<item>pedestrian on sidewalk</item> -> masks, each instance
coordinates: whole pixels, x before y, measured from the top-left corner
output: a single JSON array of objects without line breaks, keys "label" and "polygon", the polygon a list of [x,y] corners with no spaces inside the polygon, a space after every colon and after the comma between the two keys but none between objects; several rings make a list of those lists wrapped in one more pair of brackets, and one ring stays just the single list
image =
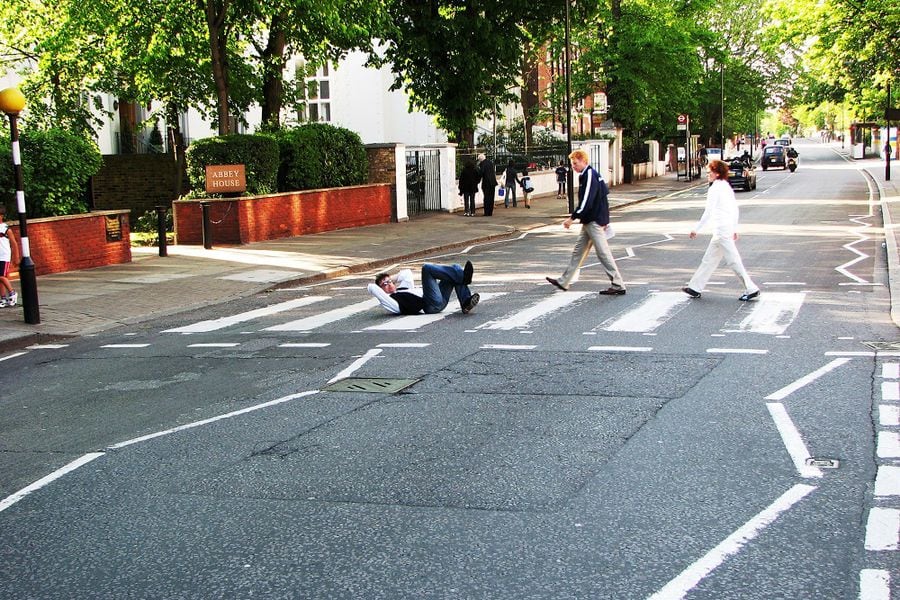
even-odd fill
[{"label": "pedestrian on sidewalk", "polygon": [[568,169],[565,164],[565,161],[561,160],[555,171],[558,186],[557,199],[561,199],[566,197],[566,193]]},{"label": "pedestrian on sidewalk", "polygon": [[465,161],[459,177],[459,193],[463,196],[464,204],[464,216],[475,216],[475,196],[478,190],[478,185],[480,176],[474,162],[471,158],[467,158]]},{"label": "pedestrian on sidewalk", "polygon": [[739,211],[734,193],[728,181],[729,167],[722,161],[713,159],[708,166],[708,177],[710,184],[707,194],[706,207],[700,219],[688,236],[694,240],[699,232],[708,225],[712,228],[713,234],[703,258],[687,287],[681,289],[692,298],[699,298],[711,276],[724,257],[726,266],[730,267],[742,282],[745,292],[739,297],[739,301],[750,301],[759,297],[760,291],[757,285],[753,282],[745,269],[736,245],[738,237],[737,229],[739,218]]},{"label": "pedestrian on sidewalk", "polygon": [[3,222],[3,214],[0,212],[0,307],[11,307],[16,305],[18,297],[8,278],[10,267],[12,260],[12,242],[10,238],[10,233],[8,225]]},{"label": "pedestrian on sidewalk", "polygon": [[468,314],[479,303],[480,295],[469,290],[474,271],[472,263],[467,261],[464,267],[457,264],[449,265],[423,264],[421,271],[422,285],[421,289],[415,287],[411,269],[402,269],[392,278],[387,272],[376,275],[375,282],[368,285],[368,290],[389,313],[407,315],[423,313],[434,314],[442,312],[448,305],[452,292],[455,292],[463,314]]},{"label": "pedestrian on sidewalk", "polygon": [[483,154],[478,155],[479,165],[479,170],[481,177],[481,185],[484,198],[483,203],[485,217],[492,216],[494,206],[497,183],[496,170],[493,162]]},{"label": "pedestrian on sidewalk", "polygon": [[600,295],[624,295],[627,291],[609,246],[608,239],[611,235],[608,196],[608,187],[594,168],[590,166],[588,153],[583,149],[577,149],[569,155],[574,170],[579,176],[579,203],[573,214],[562,223],[565,228],[569,229],[575,220],[581,221],[582,227],[568,266],[562,276],[558,279],[547,277],[547,281],[561,290],[567,290],[571,284],[577,280],[582,264],[593,247],[611,282],[611,286],[599,292]]},{"label": "pedestrian on sidewalk", "polygon": [[516,170],[512,159],[510,159],[504,174],[505,180],[504,184],[505,186],[504,207],[508,208],[510,200],[511,195],[513,207],[516,207],[516,186],[519,182]]},{"label": "pedestrian on sidewalk", "polygon": [[520,184],[523,191],[523,196],[526,209],[530,209],[530,195],[534,190],[533,185],[529,176],[527,167],[523,169],[523,176],[520,180]]}]

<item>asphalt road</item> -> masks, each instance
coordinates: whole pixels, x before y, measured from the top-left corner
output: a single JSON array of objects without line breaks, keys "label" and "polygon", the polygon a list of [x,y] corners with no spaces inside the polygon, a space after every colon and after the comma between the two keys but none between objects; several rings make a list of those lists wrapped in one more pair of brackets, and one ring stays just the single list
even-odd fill
[{"label": "asphalt road", "polygon": [[[900,378],[882,245],[880,214],[864,178],[826,148],[802,145],[798,172],[760,171],[757,191],[741,193],[741,254],[763,294],[757,303],[737,302],[742,290],[736,277],[722,266],[700,300],[680,293],[702,256],[708,236],[686,237],[705,205],[703,187],[615,213],[613,247],[629,289],[623,297],[597,297],[606,282],[593,256],[570,292],[554,291],[543,278],[561,274],[576,238],[559,225],[431,261],[476,263],[475,288],[484,298],[472,314],[461,315],[454,304],[440,316],[390,317],[370,303],[364,288],[372,274],[271,293],[51,347],[5,362],[0,378],[0,528],[1,598],[790,598],[858,598],[864,571],[892,572],[891,595],[898,596],[898,553],[868,548],[870,508],[890,505],[873,498],[879,413],[885,388]],[[20,498],[15,492],[80,459],[80,464]]]}]

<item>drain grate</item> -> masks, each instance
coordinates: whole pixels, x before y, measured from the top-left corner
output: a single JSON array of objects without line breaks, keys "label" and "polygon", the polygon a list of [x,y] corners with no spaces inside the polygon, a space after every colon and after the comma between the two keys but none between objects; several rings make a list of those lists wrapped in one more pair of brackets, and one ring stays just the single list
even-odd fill
[{"label": "drain grate", "polygon": [[880,342],[872,341],[870,342],[862,342],[867,346],[875,350],[882,350],[886,351],[891,350],[900,350],[900,341],[892,342]]},{"label": "drain grate", "polygon": [[390,394],[396,393],[410,386],[420,380],[417,379],[376,378],[347,378],[336,382],[323,388],[324,391],[341,392],[353,392],[386,393]]}]

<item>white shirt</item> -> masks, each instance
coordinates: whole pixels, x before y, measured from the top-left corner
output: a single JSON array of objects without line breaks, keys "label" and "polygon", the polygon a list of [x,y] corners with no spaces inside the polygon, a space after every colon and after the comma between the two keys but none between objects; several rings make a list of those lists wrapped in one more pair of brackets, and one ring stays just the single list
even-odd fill
[{"label": "white shirt", "polygon": [[737,230],[739,217],[739,211],[734,191],[726,180],[716,179],[708,189],[705,211],[693,230],[699,232],[709,224],[715,237],[732,238]]},{"label": "white shirt", "polygon": [[[385,309],[394,314],[401,314],[400,307],[396,300],[384,291],[381,287],[374,283],[370,283],[367,287],[369,293],[376,297],[381,305]],[[415,286],[411,269],[402,269],[396,276],[392,278],[398,291],[406,291],[421,297],[423,292]]]},{"label": "white shirt", "polygon": [[0,262],[11,262],[12,257],[11,254],[11,246],[8,237],[4,236],[0,236]]}]

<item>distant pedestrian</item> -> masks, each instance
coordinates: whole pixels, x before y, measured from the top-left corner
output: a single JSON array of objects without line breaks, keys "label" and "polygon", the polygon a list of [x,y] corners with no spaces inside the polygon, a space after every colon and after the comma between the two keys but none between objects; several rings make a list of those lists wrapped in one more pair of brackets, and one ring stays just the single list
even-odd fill
[{"label": "distant pedestrian", "polygon": [[8,225],[2,222],[3,218],[2,212],[0,214],[0,307],[11,307],[17,304],[18,295],[13,288],[8,278],[10,267],[12,260],[12,242],[10,238],[10,231]]},{"label": "distant pedestrian", "polygon": [[483,202],[484,210],[484,216],[488,217],[492,216],[494,206],[497,183],[496,170],[493,162],[483,154],[479,154],[478,159],[480,161],[478,166],[481,177],[481,185],[484,198]]},{"label": "distant pedestrian", "polygon": [[463,313],[467,314],[478,304],[480,297],[478,293],[472,294],[469,289],[473,276],[474,269],[472,263],[467,261],[464,267],[457,264],[450,265],[423,264],[421,271],[422,283],[421,289],[415,287],[411,269],[402,269],[392,278],[387,272],[376,275],[375,282],[368,285],[368,290],[389,313],[396,314],[409,315],[422,313],[433,314],[442,312],[448,304],[453,291],[455,291]]},{"label": "distant pedestrian", "polygon": [[555,171],[558,186],[557,199],[561,199],[566,197],[568,169],[565,164],[565,161],[560,161],[558,166]]},{"label": "distant pedestrian", "polygon": [[523,176],[520,180],[520,184],[523,191],[523,196],[526,209],[530,209],[530,196],[534,189],[527,168],[523,168]]},{"label": "distant pedestrian", "polygon": [[504,198],[504,207],[508,208],[511,197],[513,207],[517,207],[516,198],[516,186],[519,182],[516,170],[514,166],[513,160],[510,159],[504,174],[504,184],[506,192]]},{"label": "distant pedestrian", "polygon": [[561,290],[567,290],[572,282],[577,280],[582,264],[593,247],[611,283],[610,287],[599,292],[600,295],[625,295],[626,291],[624,284],[609,246],[608,239],[611,235],[608,196],[608,187],[594,168],[589,165],[589,156],[585,150],[577,149],[569,155],[573,169],[579,176],[579,206],[562,224],[568,230],[575,220],[580,220],[582,227],[568,266],[559,279],[547,277],[547,281]]},{"label": "distant pedestrian", "polygon": [[464,204],[464,216],[475,216],[475,196],[478,190],[478,184],[481,178],[473,160],[468,157],[465,161],[459,177],[459,193],[463,196]]},{"label": "distant pedestrian", "polygon": [[708,224],[712,228],[713,234],[701,263],[687,286],[681,289],[692,298],[700,298],[705,286],[724,257],[726,266],[730,267],[742,282],[745,291],[738,299],[742,301],[750,301],[759,297],[760,291],[745,269],[735,243],[738,238],[737,228],[739,219],[739,211],[734,193],[728,181],[729,169],[727,164],[718,160],[711,160],[708,169],[708,176],[710,183],[707,194],[706,207],[700,219],[688,236],[694,240],[699,232]]}]

